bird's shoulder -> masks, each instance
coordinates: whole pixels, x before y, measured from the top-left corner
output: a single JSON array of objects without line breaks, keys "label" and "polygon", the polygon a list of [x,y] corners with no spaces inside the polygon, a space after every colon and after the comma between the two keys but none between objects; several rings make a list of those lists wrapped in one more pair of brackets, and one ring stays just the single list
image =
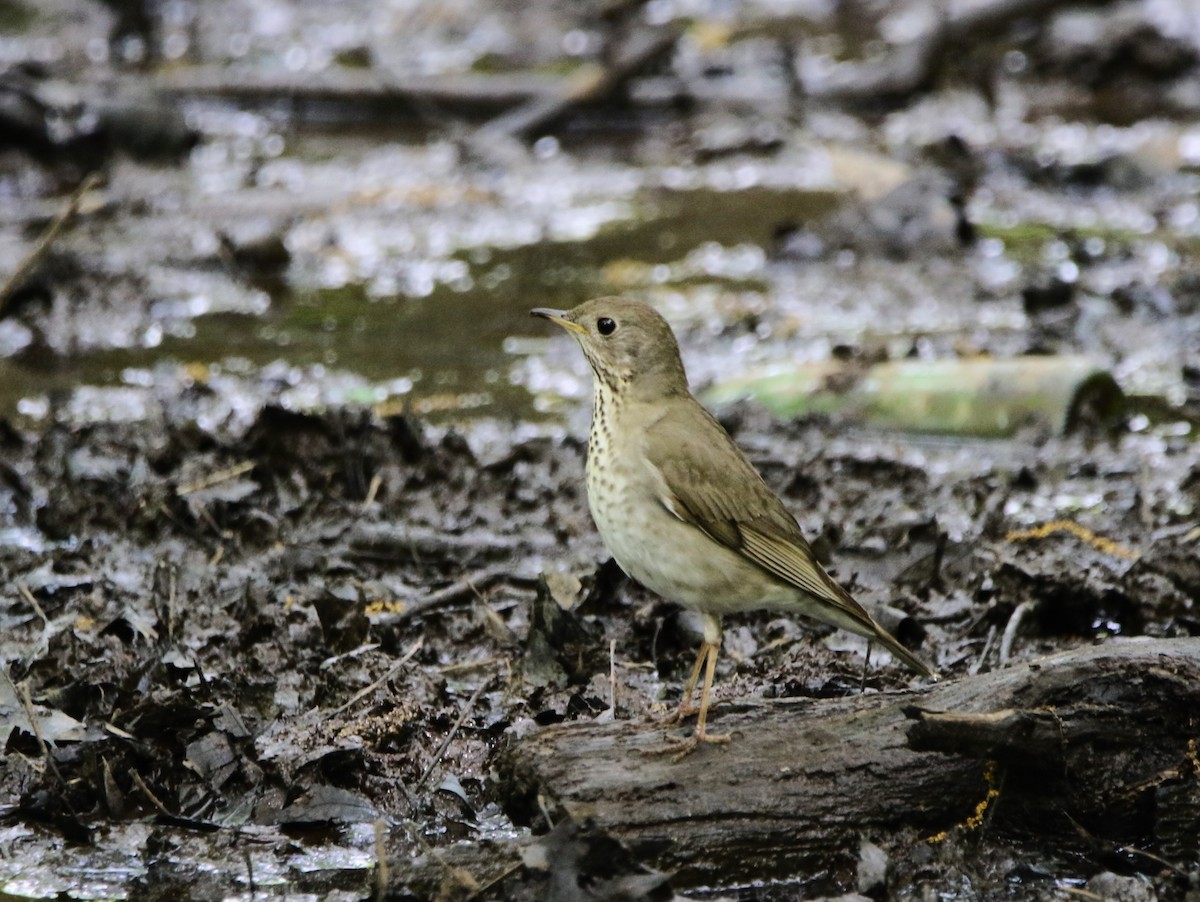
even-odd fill
[{"label": "bird's shoulder", "polygon": [[672,405],[650,424],[642,438],[645,456],[661,476],[661,501],[669,511],[782,580],[832,604],[854,620],[870,624],[870,617],[822,568],[793,516],[713,415],[691,397],[688,404]]},{"label": "bird's shoulder", "polygon": [[802,534],[793,517],[717,419],[693,397],[687,396],[666,407],[661,414],[643,433],[641,440],[646,459],[663,477],[665,490],[679,509],[676,513],[706,529],[746,524],[783,539],[803,541]]}]

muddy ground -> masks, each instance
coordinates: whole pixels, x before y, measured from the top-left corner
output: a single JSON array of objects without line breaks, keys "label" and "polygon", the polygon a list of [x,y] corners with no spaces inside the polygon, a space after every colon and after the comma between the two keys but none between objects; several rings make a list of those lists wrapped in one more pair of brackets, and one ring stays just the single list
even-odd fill
[{"label": "muddy ground", "polygon": [[[175,4],[44,4],[0,1],[15,37],[0,44],[7,141],[0,166],[0,738],[0,898],[792,899],[822,897],[1195,899],[1200,891],[1200,848],[1154,822],[1148,799],[1180,798],[1200,811],[1196,743],[1184,740],[1151,787],[1116,788],[1141,814],[1113,821],[1066,807],[1028,814],[1021,768],[965,781],[935,822],[902,807],[858,838],[754,878],[690,864],[655,844],[630,845],[517,775],[549,726],[574,725],[583,744],[626,722],[636,741],[680,732],[664,725],[700,638],[694,621],[623,578],[594,533],[583,492],[588,373],[575,348],[525,312],[621,291],[655,302],[676,326],[694,383],[712,397],[743,373],[837,363],[820,411],[784,417],[751,400],[722,403],[719,415],[792,510],[832,571],[950,682],[1036,662],[1051,652],[1200,636],[1200,273],[1193,253],[1200,233],[1199,26],[1188,3],[1059,4],[950,34],[971,53],[948,53],[920,3],[887,9],[653,4],[603,16],[533,3],[519,15],[457,2],[438,18],[401,3],[365,5],[349,18],[331,5]],[[1018,415],[987,439],[959,421],[881,429],[882,416],[838,401],[880,364],[1022,358],[1085,360],[1121,391],[1096,410],[1053,395],[1050,418]],[[840,705],[928,689],[860,639],[763,613],[728,618],[714,718],[787,717],[788,704]],[[665,48],[584,109],[568,106],[527,133],[499,115],[526,102],[560,101],[563,69],[607,64],[648,35]],[[697,753],[716,775],[738,772],[738,741]],[[40,257],[40,239],[90,171],[98,173]],[[1195,736],[1195,711],[1177,710],[1161,734]]]},{"label": "muddy ground", "polygon": [[[247,429],[205,428],[199,416],[214,400],[199,383],[165,401],[153,422],[51,426],[38,435],[5,431],[5,489],[27,538],[4,548],[3,567],[13,598],[5,609],[6,717],[17,726],[31,704],[53,756],[20,728],[9,735],[3,778],[7,859],[24,862],[11,886],[49,895],[86,883],[102,895],[213,898],[284,885],[296,892],[369,892],[376,855],[371,825],[383,818],[391,897],[424,897],[446,878],[426,852],[481,841],[497,849],[478,883],[505,875],[485,896],[536,899],[549,877],[519,864],[520,839],[531,836],[526,801],[495,775],[496,757],[519,736],[560,721],[660,718],[689,666],[697,635],[687,620],[621,578],[597,543],[581,492],[583,446],[574,439],[513,440],[503,453],[481,456],[459,432],[428,430],[411,418],[346,408],[312,415],[266,405]],[[737,410],[727,420],[792,508],[820,525],[838,573],[868,602],[890,602],[912,618],[907,635],[948,679],[1076,645],[1197,634],[1199,533],[1189,509],[1200,494],[1200,454],[1192,443],[1134,436],[978,445],[923,443],[852,432],[825,419],[786,424]],[[859,692],[865,647],[855,639],[763,615],[745,615],[729,621],[719,697],[835,697]],[[1064,860],[1027,838],[965,828],[928,852],[906,832],[898,810],[893,886],[908,898],[978,880],[1067,887],[1111,866],[1116,851]],[[1147,850],[1120,862],[1122,873],[1147,875],[1165,898],[1177,897],[1181,878]],[[1013,532],[1047,498],[1071,508],[1071,526],[1036,538]],[[906,686],[909,676],[877,657],[866,692]],[[568,608],[569,628],[530,630],[541,604]],[[715,767],[737,767],[737,744],[702,750]],[[1026,612],[1009,650],[1000,640],[1018,607]],[[815,882],[833,888],[853,876],[837,871]]]}]

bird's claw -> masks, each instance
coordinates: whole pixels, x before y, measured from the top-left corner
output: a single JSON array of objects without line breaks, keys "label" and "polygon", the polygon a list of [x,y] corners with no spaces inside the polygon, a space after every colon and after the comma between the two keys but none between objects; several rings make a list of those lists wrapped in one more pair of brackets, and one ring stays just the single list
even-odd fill
[{"label": "bird's claw", "polygon": [[726,744],[731,741],[731,734],[713,734],[706,731],[698,730],[685,739],[669,742],[663,746],[643,750],[642,755],[649,756],[670,755],[673,763],[679,762],[697,750],[701,743]]},{"label": "bird's claw", "polygon": [[673,725],[681,723],[696,710],[690,705],[685,705],[681,704],[674,712],[666,717],[662,722],[665,725]]}]

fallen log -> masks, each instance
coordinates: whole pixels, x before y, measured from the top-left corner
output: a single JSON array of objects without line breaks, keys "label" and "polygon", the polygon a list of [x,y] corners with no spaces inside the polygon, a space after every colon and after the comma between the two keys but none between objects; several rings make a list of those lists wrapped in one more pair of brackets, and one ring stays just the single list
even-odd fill
[{"label": "fallen log", "polygon": [[1106,6],[1113,0],[985,0],[978,3],[946,7],[947,12],[928,28],[908,41],[892,48],[877,59],[835,67],[830,73],[805,79],[803,85],[805,96],[823,101],[878,104],[882,98],[904,99],[932,86],[936,75],[948,60],[962,58],[969,49],[995,40],[1005,29],[1022,20],[1044,20],[1061,8],[1071,6]]},{"label": "fallen log", "polygon": [[356,117],[393,121],[399,111],[434,109],[465,116],[485,116],[488,120],[480,130],[480,139],[522,135],[566,114],[579,105],[604,101],[620,90],[627,81],[672,49],[681,31],[673,26],[638,33],[616,51],[610,63],[584,66],[570,76],[542,72],[413,74],[400,74],[335,68],[319,73],[263,73],[235,67],[197,66],[177,67],[155,75],[154,90],[167,97],[221,98],[244,104],[288,104],[302,119],[310,108],[324,117],[339,120]]},{"label": "fallen log", "polygon": [[1200,638],[1130,642],[1082,648],[990,673],[950,680],[924,689],[830,700],[775,700],[720,705],[709,722],[712,730],[734,734],[730,745],[706,747],[680,761],[646,754],[684,729],[631,722],[578,722],[544,729],[515,743],[502,757],[500,774],[511,790],[509,806],[516,819],[534,820],[543,809],[601,829],[625,844],[637,860],[674,874],[675,889],[786,879],[824,869],[849,885],[862,837],[899,846],[937,841],[944,831],[976,829],[987,817],[989,835],[1089,854],[1131,846],[1168,861],[1190,861],[1195,855],[1197,814],[1200,810],[1200,760],[1195,749],[1200,722]]},{"label": "fallen log", "polygon": [[589,66],[562,82],[558,89],[546,95],[534,98],[486,123],[475,136],[482,145],[501,137],[522,137],[557,120],[578,106],[607,100],[621,89],[630,78],[672,50],[681,33],[679,28],[666,27],[637,33],[617,50],[610,64]]},{"label": "fallen log", "polygon": [[454,73],[439,75],[402,75],[336,68],[320,73],[262,73],[237,67],[209,66],[187,66],[161,71],[154,76],[154,89],[166,96],[186,98],[219,98],[246,104],[324,105],[331,114],[338,108],[354,108],[362,114],[376,108],[382,115],[393,119],[397,109],[412,102],[456,111],[487,114],[559,92],[565,76],[545,73]]},{"label": "fallen log", "polygon": [[780,417],[791,418],[811,413],[840,413],[856,416],[873,426],[901,431],[956,435],[1006,436],[1036,423],[1066,434],[1080,427],[1112,426],[1124,410],[1124,395],[1112,375],[1094,361],[1077,355],[1040,356],[1028,355],[1009,358],[990,358],[888,361],[864,369],[836,361],[798,366],[789,364],[744,374],[714,385],[704,396],[717,406],[748,398],[756,401]]}]

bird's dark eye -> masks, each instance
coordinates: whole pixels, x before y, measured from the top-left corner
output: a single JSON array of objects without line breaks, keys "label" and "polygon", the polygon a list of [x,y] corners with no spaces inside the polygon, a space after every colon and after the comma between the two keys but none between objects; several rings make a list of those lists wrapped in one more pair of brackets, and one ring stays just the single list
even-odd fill
[{"label": "bird's dark eye", "polygon": [[600,317],[597,321],[596,326],[599,333],[605,336],[612,334],[616,330],[617,326],[616,321],[608,317]]}]

